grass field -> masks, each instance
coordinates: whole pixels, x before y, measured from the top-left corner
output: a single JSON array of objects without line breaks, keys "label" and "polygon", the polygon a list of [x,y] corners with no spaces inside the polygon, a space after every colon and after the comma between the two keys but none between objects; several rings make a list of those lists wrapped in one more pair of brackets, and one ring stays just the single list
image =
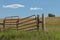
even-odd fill
[{"label": "grass field", "polygon": [[[46,28],[45,26],[45,32],[42,32],[41,28],[41,24],[40,27],[40,31],[39,32],[35,31],[18,31],[18,32],[14,30],[8,30],[4,32],[0,32],[0,40],[60,40],[60,17],[55,17],[57,18],[46,18],[45,22],[46,20],[46,26],[45,24]],[[1,23],[3,21],[1,20],[0,20]],[[2,25],[1,24],[1,26],[2,26]]]}]

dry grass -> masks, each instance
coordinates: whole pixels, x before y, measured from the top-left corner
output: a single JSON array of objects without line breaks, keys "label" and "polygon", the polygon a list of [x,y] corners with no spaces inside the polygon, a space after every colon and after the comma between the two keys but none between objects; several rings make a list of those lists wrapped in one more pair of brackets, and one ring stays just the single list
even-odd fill
[{"label": "dry grass", "polygon": [[[60,40],[60,17],[56,17],[56,18],[46,18],[45,22],[46,21],[46,25],[45,26],[46,26],[45,28],[46,28],[46,29],[48,32],[41,32],[39,31],[40,32],[32,31],[30,32],[30,31],[26,31],[25,33],[24,31],[19,31],[17,32],[15,30],[8,30],[4,32],[0,32],[0,40]],[[40,24],[40,30],[41,30],[41,24]],[[1,23],[2,21],[0,21]],[[1,20],[1,19],[0,20]],[[0,26],[1,27],[1,26]]]},{"label": "dry grass", "polygon": [[53,17],[49,17],[51,18],[46,18],[46,29],[51,30],[53,30],[60,31],[60,17],[55,17],[57,18]]},{"label": "dry grass", "polygon": [[[45,25],[46,27],[45,28],[46,30],[56,30],[56,31],[60,31],[60,17],[50,17],[45,19],[46,22],[46,25]],[[0,23],[3,23],[3,19],[0,19]],[[31,22],[24,23],[24,24],[27,24]],[[4,26],[0,25],[0,28]],[[25,20],[26,21],[26,20],[30,20],[30,18]],[[40,24],[40,29],[41,29],[41,24]],[[22,22],[21,19],[20,22]],[[24,26],[27,27],[27,26]],[[31,21],[32,22],[32,21]],[[32,25],[32,24],[31,24]],[[9,25],[8,25],[9,26]],[[11,25],[10,26],[11,26]],[[30,25],[29,25],[30,26]],[[14,27],[14,26],[13,27]],[[20,28],[20,27],[19,28]]]}]

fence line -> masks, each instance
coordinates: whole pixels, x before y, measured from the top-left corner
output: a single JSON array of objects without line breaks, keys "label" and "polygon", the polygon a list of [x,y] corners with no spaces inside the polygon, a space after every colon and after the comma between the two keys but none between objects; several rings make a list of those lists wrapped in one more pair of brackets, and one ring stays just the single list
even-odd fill
[{"label": "fence line", "polygon": [[[39,31],[39,29],[40,25],[39,27],[40,23],[42,23],[42,29],[44,32],[45,24],[45,18],[43,13],[42,15],[42,20],[41,22],[39,17],[41,16],[37,15],[33,15],[28,17],[26,17],[22,19],[19,18],[19,16],[17,16],[5,17],[5,20],[4,18],[3,23],[0,23],[0,25],[3,25],[3,31],[5,31],[7,24],[9,28],[9,26],[12,27],[16,26],[15,30],[16,28],[17,32],[19,30],[27,30],[25,31],[31,30],[35,30]],[[13,29],[14,29],[14,28],[13,27]]]}]

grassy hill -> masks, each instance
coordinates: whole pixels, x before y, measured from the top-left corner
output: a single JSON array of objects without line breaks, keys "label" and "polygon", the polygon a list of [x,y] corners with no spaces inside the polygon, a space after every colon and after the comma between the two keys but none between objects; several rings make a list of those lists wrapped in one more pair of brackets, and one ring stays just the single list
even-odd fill
[{"label": "grassy hill", "polygon": [[[34,31],[18,31],[18,32],[14,30],[8,30],[4,32],[0,32],[0,40],[60,40],[60,17],[53,17],[55,18],[51,17],[50,18],[46,18],[45,22],[46,20],[45,31],[46,32],[38,31],[40,32]],[[41,29],[41,23],[40,25],[40,31]],[[2,18],[0,21],[1,22],[2,22]],[[2,25],[1,24],[1,26],[2,26]]]}]

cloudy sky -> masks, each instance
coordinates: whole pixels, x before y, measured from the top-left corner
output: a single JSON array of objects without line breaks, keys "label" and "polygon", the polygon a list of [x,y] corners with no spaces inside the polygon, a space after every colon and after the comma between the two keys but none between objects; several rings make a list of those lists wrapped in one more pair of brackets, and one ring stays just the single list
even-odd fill
[{"label": "cloudy sky", "polygon": [[45,13],[46,17],[48,14],[48,13],[52,13],[56,15],[56,16],[60,16],[60,0],[0,0],[0,18],[3,18],[7,16],[17,16],[24,17],[29,16],[35,14],[37,14],[42,15],[40,14]]}]

